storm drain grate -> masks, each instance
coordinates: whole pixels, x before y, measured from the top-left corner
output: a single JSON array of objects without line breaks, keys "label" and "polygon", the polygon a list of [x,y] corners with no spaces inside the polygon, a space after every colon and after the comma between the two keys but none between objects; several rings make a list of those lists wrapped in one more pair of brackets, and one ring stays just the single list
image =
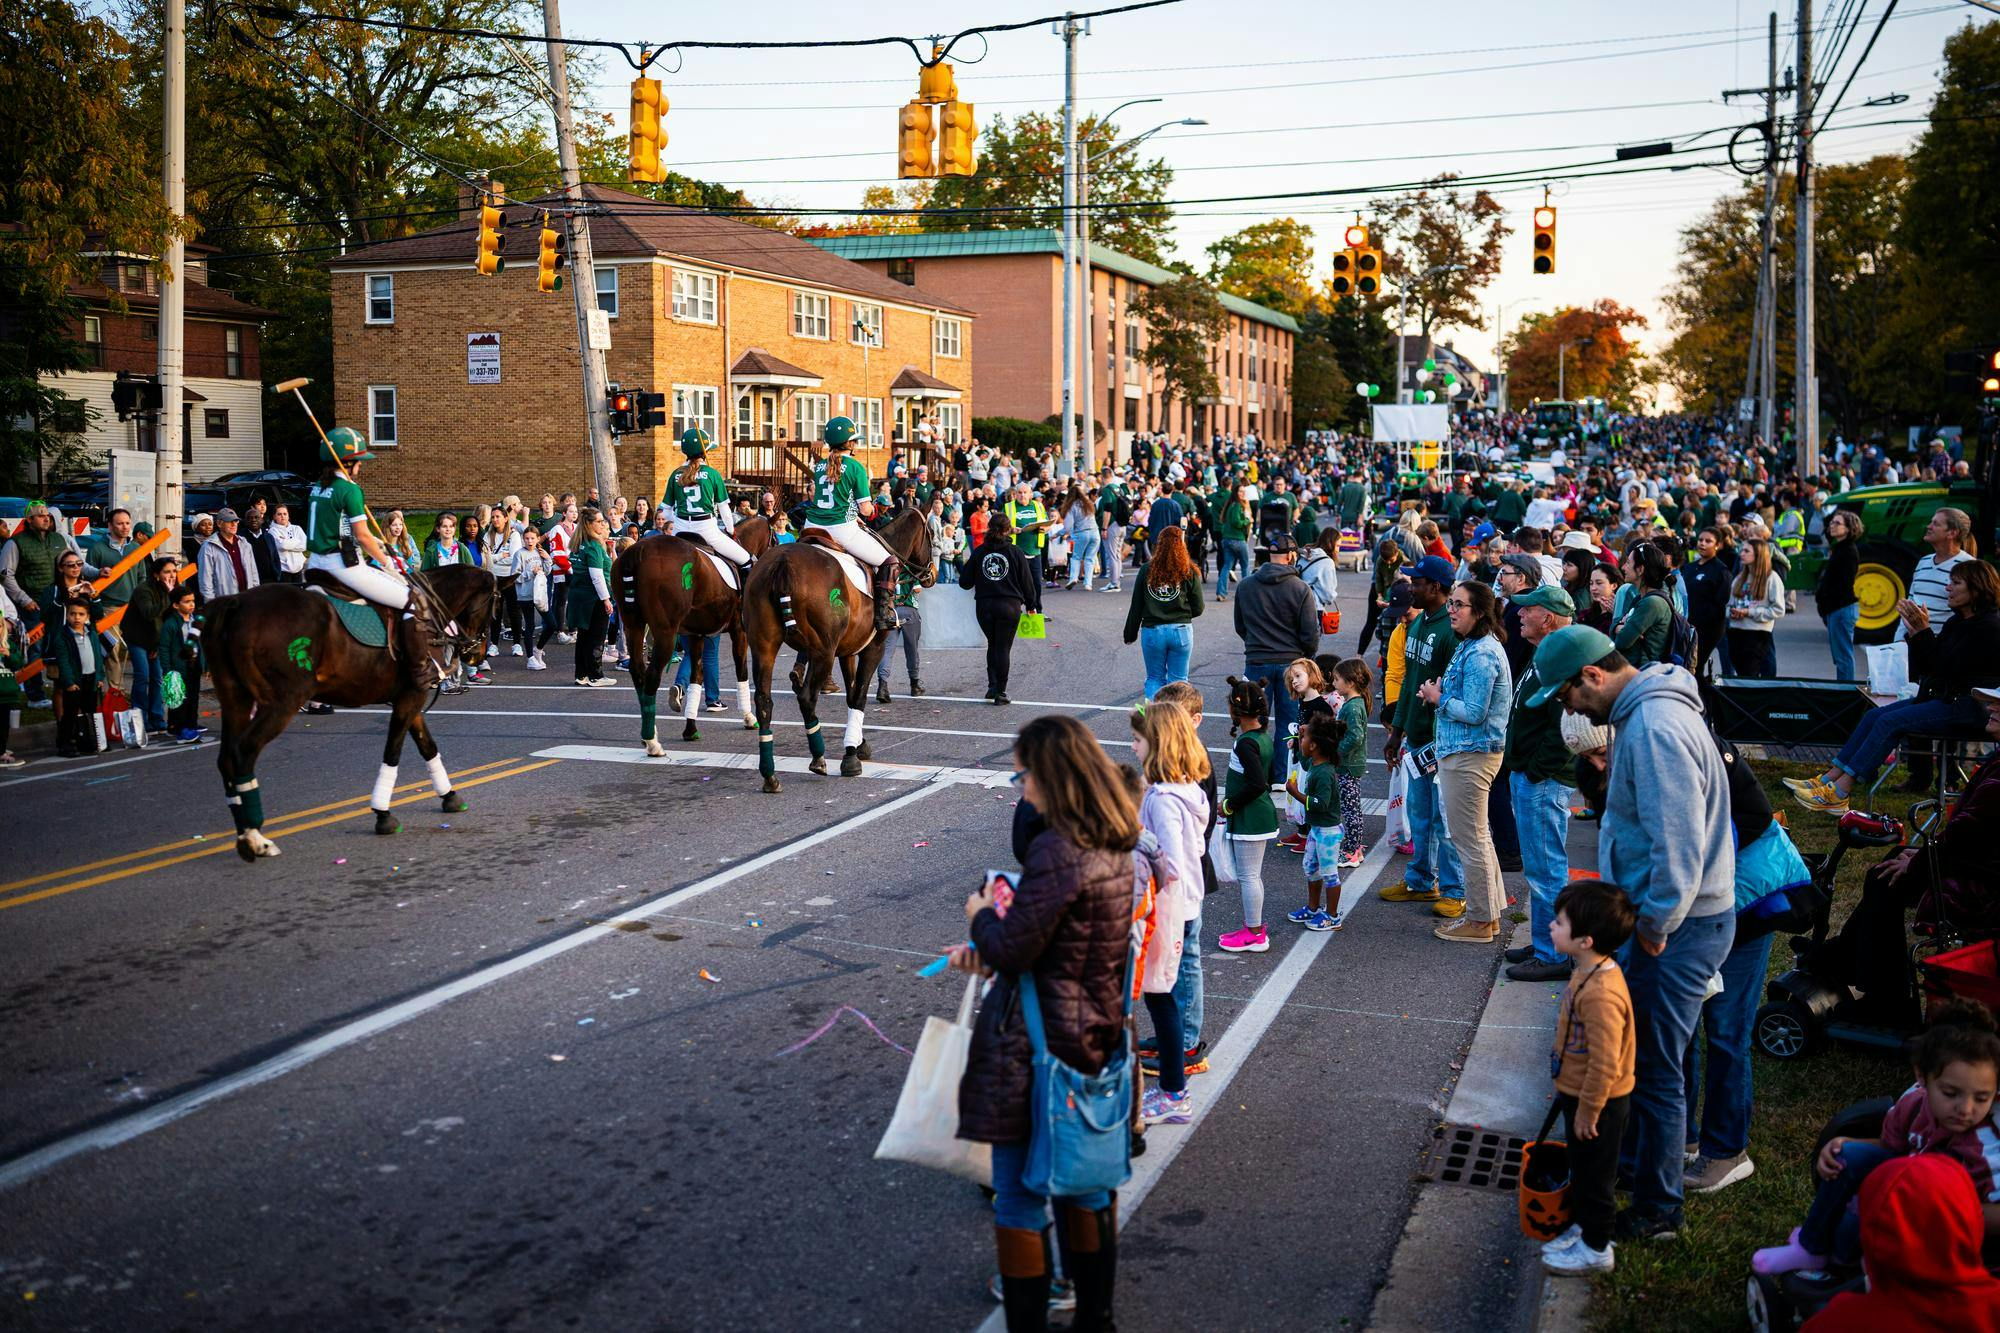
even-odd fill
[{"label": "storm drain grate", "polygon": [[1510,1192],[1517,1190],[1525,1139],[1520,1136],[1460,1124],[1446,1123],[1439,1125],[1419,1171],[1419,1180]]}]

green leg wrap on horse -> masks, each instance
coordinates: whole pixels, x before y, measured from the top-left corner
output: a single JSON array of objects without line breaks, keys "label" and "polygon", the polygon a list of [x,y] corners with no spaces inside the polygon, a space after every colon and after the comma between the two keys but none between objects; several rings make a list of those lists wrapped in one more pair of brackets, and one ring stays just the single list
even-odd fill
[{"label": "green leg wrap on horse", "polygon": [[256,780],[252,778],[237,785],[237,790],[242,802],[241,806],[243,823],[240,827],[260,829],[264,821],[260,788]]},{"label": "green leg wrap on horse", "polygon": [[819,722],[815,722],[806,729],[811,753],[814,758],[822,758],[826,751],[826,745]]},{"label": "green leg wrap on horse", "polygon": [[775,773],[774,738],[770,735],[761,735],[759,741],[759,769],[761,775],[768,778]]},{"label": "green leg wrap on horse", "polygon": [[641,716],[641,740],[650,741],[656,739],[657,701],[657,694],[646,694],[639,697]]}]

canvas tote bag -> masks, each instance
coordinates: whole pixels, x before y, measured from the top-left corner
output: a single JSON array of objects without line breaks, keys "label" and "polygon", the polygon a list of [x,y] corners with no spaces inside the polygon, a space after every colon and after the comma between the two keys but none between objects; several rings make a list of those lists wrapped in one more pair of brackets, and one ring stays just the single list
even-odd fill
[{"label": "canvas tote bag", "polygon": [[875,1152],[876,1159],[912,1162],[990,1186],[992,1175],[991,1146],[958,1138],[958,1089],[968,1061],[972,1016],[980,979],[969,977],[955,1020],[928,1017],[891,1121]]}]

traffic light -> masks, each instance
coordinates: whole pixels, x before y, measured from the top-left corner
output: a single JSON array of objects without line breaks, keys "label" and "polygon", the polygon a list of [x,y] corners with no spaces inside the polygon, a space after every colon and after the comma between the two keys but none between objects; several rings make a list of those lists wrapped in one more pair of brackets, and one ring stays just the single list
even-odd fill
[{"label": "traffic light", "polygon": [[974,138],[978,135],[973,104],[953,100],[945,104],[940,112],[937,174],[941,176],[970,176],[975,174]]},{"label": "traffic light", "polygon": [[1982,370],[1980,379],[1982,395],[1988,397],[2000,396],[2000,349],[1995,349],[1988,352],[1985,357],[1985,365]]},{"label": "traffic light", "polygon": [[668,426],[669,418],[666,394],[657,392],[650,393],[640,389],[632,395],[635,417],[635,429],[646,430]]},{"label": "traffic light", "polygon": [[1535,209],[1533,219],[1533,273],[1537,275],[1550,275],[1556,271],[1556,209],[1547,203]]},{"label": "traffic light", "polygon": [[636,428],[634,393],[621,390],[615,386],[607,393],[607,407],[611,433],[615,436],[634,432]]},{"label": "traffic light", "polygon": [[932,62],[920,67],[918,100],[927,104],[946,104],[956,101],[957,92],[953,67],[941,59],[944,49],[942,43],[934,42]]},{"label": "traffic light", "polygon": [[1357,293],[1362,296],[1373,296],[1380,293],[1382,280],[1382,250],[1370,246],[1355,251],[1355,285]]},{"label": "traffic light", "polygon": [[902,107],[899,116],[899,178],[927,178],[935,175],[932,158],[934,134],[931,107],[920,101],[914,100]]},{"label": "traffic light", "polygon": [[633,183],[660,183],[667,179],[662,157],[667,138],[664,126],[664,115],[669,108],[660,81],[641,76],[632,82],[630,109],[630,156],[627,179]]},{"label": "traffic light", "polygon": [[544,214],[540,237],[537,286],[539,290],[546,293],[560,290],[562,283],[561,271],[565,264],[565,257],[561,248],[561,234],[549,225],[548,215]]},{"label": "traffic light", "polygon": [[1358,250],[1367,245],[1368,232],[1366,227],[1357,223],[1346,228],[1343,237],[1343,249],[1333,256],[1330,288],[1333,296],[1339,298],[1355,294],[1356,288]]},{"label": "traffic light", "polygon": [[480,209],[480,222],[475,269],[479,274],[489,276],[497,274],[505,268],[501,233],[503,196],[497,190],[482,202]]}]

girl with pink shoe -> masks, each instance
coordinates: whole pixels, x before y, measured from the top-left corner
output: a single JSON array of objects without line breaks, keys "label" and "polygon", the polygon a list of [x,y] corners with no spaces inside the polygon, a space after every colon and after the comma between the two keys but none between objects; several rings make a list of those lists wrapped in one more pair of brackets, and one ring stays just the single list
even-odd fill
[{"label": "girl with pink shoe", "polygon": [[1278,814],[1270,792],[1275,748],[1268,728],[1269,702],[1261,682],[1230,676],[1228,709],[1234,738],[1223,795],[1222,810],[1227,822],[1227,839],[1236,868],[1242,900],[1244,927],[1221,935],[1219,945],[1226,952],[1265,952],[1270,946],[1263,919],[1263,865],[1267,847],[1278,837]]}]

